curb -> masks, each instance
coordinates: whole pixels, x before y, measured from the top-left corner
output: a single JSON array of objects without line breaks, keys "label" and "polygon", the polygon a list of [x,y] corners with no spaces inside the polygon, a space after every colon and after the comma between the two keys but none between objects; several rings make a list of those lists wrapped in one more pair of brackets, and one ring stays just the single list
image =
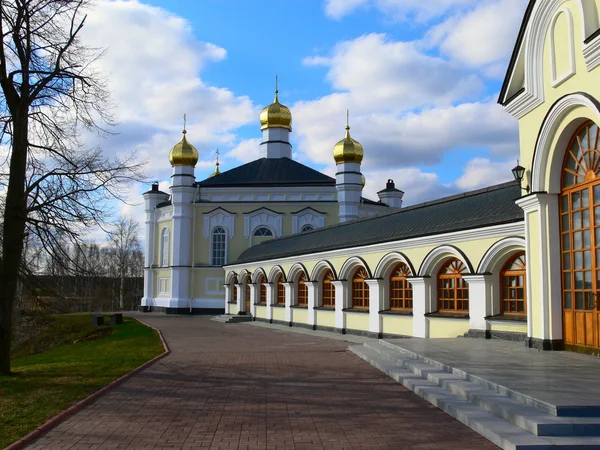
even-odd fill
[{"label": "curb", "polygon": [[49,431],[60,423],[90,404],[107,392],[121,384],[136,374],[144,370],[151,365],[169,355],[170,350],[160,330],[150,325],[139,319],[134,317],[133,319],[155,331],[158,335],[165,351],[161,354],[139,366],[121,377],[111,382],[107,385],[53,417],[36,429],[17,441],[4,448],[4,450],[18,450],[31,443],[43,434]]}]

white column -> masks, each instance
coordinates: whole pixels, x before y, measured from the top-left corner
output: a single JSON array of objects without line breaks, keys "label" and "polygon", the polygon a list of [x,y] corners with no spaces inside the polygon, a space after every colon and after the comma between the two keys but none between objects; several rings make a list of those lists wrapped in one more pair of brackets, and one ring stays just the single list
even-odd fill
[{"label": "white column", "polygon": [[245,285],[241,284],[235,284],[235,286],[237,290],[237,301],[238,313],[243,310],[242,309],[242,303],[244,303],[245,295]]},{"label": "white column", "polygon": [[273,316],[273,311],[272,304],[275,303],[276,283],[270,282],[266,284],[266,319],[271,321]]},{"label": "white column", "polygon": [[294,282],[285,282],[283,283],[285,290],[285,319],[287,323],[293,322],[293,311],[291,307],[294,303],[293,295],[294,291]]},{"label": "white column", "polygon": [[463,277],[468,284],[469,292],[469,313],[470,329],[475,330],[480,330],[484,331],[488,329],[488,325],[485,317],[491,316],[492,306],[491,291],[492,275],[463,275]]},{"label": "white column", "polygon": [[308,289],[308,325],[315,326],[316,324],[316,312],[314,308],[318,304],[316,303],[318,296],[318,289],[320,283],[315,281],[306,281],[305,283]]},{"label": "white column", "polygon": [[347,308],[347,299],[348,297],[347,292],[348,280],[339,280],[337,281],[332,281],[332,283],[335,288],[335,328],[341,330],[345,330],[346,321],[345,320],[345,315],[343,309]]},{"label": "white column", "polygon": [[149,267],[144,269],[144,295],[141,300],[141,306],[151,306],[155,295],[154,292],[154,270]]},{"label": "white column", "polygon": [[[515,201],[525,211],[525,223],[527,266],[526,276],[527,292],[527,313],[528,337],[539,339],[545,341],[561,341],[563,337],[562,320],[561,253],[558,202],[558,194],[534,193]],[[536,328],[541,331],[539,336],[534,332]],[[534,327],[534,323],[538,323],[538,327]]]},{"label": "white column", "polygon": [[[251,283],[246,286],[250,289],[250,311],[246,311],[246,313],[251,314],[253,310],[255,301],[258,297],[257,288],[260,289],[260,284],[255,283]],[[245,300],[243,303],[244,303],[245,306]]]},{"label": "white column", "polygon": [[367,279],[365,281],[369,287],[369,332],[380,334],[382,329],[380,316],[379,312],[383,310],[384,279]]},{"label": "white column", "polygon": [[225,312],[226,314],[230,314],[230,303],[232,296],[232,292],[234,288],[235,290],[235,286],[227,284],[224,284],[225,292],[225,299],[224,306]]},{"label": "white column", "polygon": [[431,312],[432,303],[431,296],[431,291],[434,281],[429,277],[412,277],[407,280],[411,283],[413,292],[413,336],[416,337],[425,338],[429,337],[429,330],[427,317],[424,315]]}]

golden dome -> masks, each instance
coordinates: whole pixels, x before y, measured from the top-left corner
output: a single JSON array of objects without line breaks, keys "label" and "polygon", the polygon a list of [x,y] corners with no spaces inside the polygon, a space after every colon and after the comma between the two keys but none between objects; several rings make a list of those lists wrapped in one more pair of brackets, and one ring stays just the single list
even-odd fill
[{"label": "golden dome", "polygon": [[349,130],[351,129],[348,125],[346,128],[346,136],[335,145],[334,150],[334,157],[336,164],[343,163],[361,163],[363,158],[364,153],[363,146],[355,140],[351,138]]},{"label": "golden dome", "polygon": [[364,175],[365,174],[361,174],[361,183],[363,190],[366,184],[366,179]]},{"label": "golden dome", "polygon": [[270,105],[266,107],[261,111],[260,116],[261,130],[264,130],[268,128],[284,128],[292,131],[291,125],[292,121],[292,117],[291,112],[288,107],[279,103],[278,96],[278,90],[276,90],[274,102]]},{"label": "golden dome", "polygon": [[211,178],[221,174],[220,170],[219,165],[220,167],[219,158],[219,151],[217,148],[216,153],[217,156],[216,161],[216,166],[215,171],[208,177]]},{"label": "golden dome", "polygon": [[182,140],[171,149],[169,156],[169,160],[172,166],[195,166],[198,161],[199,156],[197,149],[187,141],[186,136],[186,131],[184,127]]}]

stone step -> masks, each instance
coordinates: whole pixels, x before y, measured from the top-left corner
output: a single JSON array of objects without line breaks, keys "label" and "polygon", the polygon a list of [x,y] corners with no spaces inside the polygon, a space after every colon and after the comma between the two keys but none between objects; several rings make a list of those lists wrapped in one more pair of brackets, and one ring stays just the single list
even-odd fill
[{"label": "stone step", "polygon": [[[537,449],[600,448],[600,437],[594,436],[538,436],[523,428],[514,424],[468,400],[404,366],[398,360],[398,353],[387,352],[381,348],[375,349],[372,344],[366,344],[362,346],[351,346],[349,350],[434,405],[479,433],[500,447],[506,449]],[[421,367],[421,375],[428,371],[426,367]],[[558,418],[547,415],[551,419],[560,420],[565,418]],[[436,369],[432,367],[428,375]]]},{"label": "stone step", "polygon": [[392,349],[379,343],[367,343],[366,347],[378,352],[383,357],[388,358],[396,364],[423,378],[428,380],[489,412],[494,414],[538,436],[600,436],[600,418],[594,417],[556,417],[529,405],[525,404],[478,383],[473,382],[455,374],[426,363],[396,349]]},{"label": "stone step", "polygon": [[249,322],[253,320],[253,317],[250,315],[234,315],[225,314],[218,316],[214,316],[210,319],[218,322],[227,323],[236,323]]},{"label": "stone step", "polygon": [[496,392],[526,405],[532,406],[542,411],[554,416],[567,417],[600,417],[600,406],[559,406],[553,405],[531,396],[483,378],[468,373],[464,371],[423,356],[384,340],[379,340],[379,344],[397,352],[404,354],[440,369],[458,376],[466,380],[476,383]]}]

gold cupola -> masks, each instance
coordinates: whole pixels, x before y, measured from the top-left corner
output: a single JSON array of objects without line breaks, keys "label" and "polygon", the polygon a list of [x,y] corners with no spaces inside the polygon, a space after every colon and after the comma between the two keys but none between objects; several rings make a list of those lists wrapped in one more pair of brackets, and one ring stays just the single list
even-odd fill
[{"label": "gold cupola", "polygon": [[334,147],[334,157],[336,164],[345,163],[361,163],[364,155],[364,150],[362,145],[357,141],[351,138],[350,133],[350,128],[348,118],[348,111],[347,113],[347,122],[345,138],[339,141]]},{"label": "gold cupola", "polygon": [[285,128],[292,132],[292,117],[290,109],[279,102],[278,95],[278,81],[276,77],[276,86],[274,102],[263,109],[260,114],[261,131],[269,128]]},{"label": "gold cupola", "polygon": [[186,140],[186,118],[184,115],[184,128],[182,132],[183,134],[182,140],[171,149],[169,156],[169,160],[172,166],[195,166],[199,158],[199,153],[195,147]]},{"label": "gold cupola", "polygon": [[219,166],[220,166],[219,159],[219,151],[217,148],[216,153],[216,166],[215,171],[208,177],[211,178],[221,174],[221,172]]}]

